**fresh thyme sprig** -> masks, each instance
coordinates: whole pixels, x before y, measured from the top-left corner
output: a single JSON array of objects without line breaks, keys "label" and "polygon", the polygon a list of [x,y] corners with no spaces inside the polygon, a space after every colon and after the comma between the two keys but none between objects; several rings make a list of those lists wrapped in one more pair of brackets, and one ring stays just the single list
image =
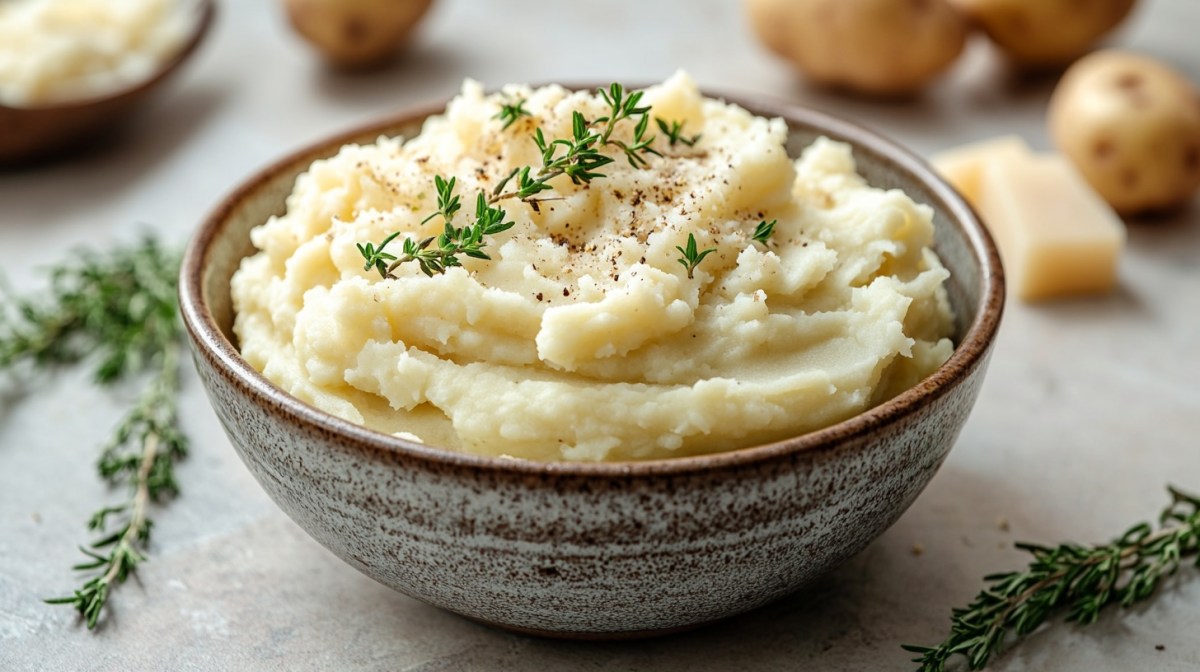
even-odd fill
[{"label": "fresh thyme sprig", "polygon": [[966,608],[954,609],[950,637],[935,647],[903,645],[904,649],[920,655],[912,661],[920,664],[920,672],[943,672],[950,658],[963,655],[970,670],[983,669],[1005,644],[1010,631],[1018,638],[1032,633],[1054,612],[1065,608],[1068,621],[1086,625],[1096,622],[1103,607],[1116,604],[1126,607],[1151,596],[1166,578],[1174,574],[1185,560],[1200,556],[1200,498],[1169,487],[1172,503],[1160,516],[1160,529],[1156,530],[1148,523],[1139,523],[1109,544],[1090,546],[1069,543],[1053,546],[1019,543],[1016,547],[1034,556],[1026,570],[986,576],[989,585]]},{"label": "fresh thyme sprig", "polygon": [[690,147],[694,146],[701,138],[701,134],[696,134],[689,137],[682,135],[682,129],[686,122],[678,120],[669,121],[656,117],[655,120],[656,124],[660,130],[667,138],[670,146],[674,147],[678,142]]},{"label": "fresh thyme sprig", "polygon": [[[395,270],[404,263],[416,261],[427,276],[442,273],[448,268],[462,265],[458,255],[482,259],[491,259],[482,249],[486,244],[484,237],[510,229],[514,222],[505,222],[506,211],[493,207],[500,201],[516,198],[537,210],[540,202],[551,199],[538,195],[553,190],[550,181],[565,174],[575,184],[586,184],[605,175],[600,169],[614,162],[613,158],[601,152],[601,147],[612,146],[620,149],[632,167],[639,168],[648,165],[647,155],[662,156],[652,145],[656,136],[647,136],[650,106],[640,106],[643,92],[628,92],[617,82],[597,91],[609,107],[609,113],[589,122],[579,111],[572,112],[572,133],[570,138],[547,139],[541,128],[536,128],[532,138],[540,153],[542,166],[535,172],[532,166],[517,167],[498,182],[491,192],[478,194],[475,221],[462,229],[453,227],[452,220],[459,207],[458,197],[453,194],[456,179],[435,175],[435,187],[438,193],[438,210],[422,221],[422,225],[440,214],[446,225],[441,236],[421,239],[405,238],[400,257],[385,250],[402,232],[392,232],[378,244],[371,242],[357,244],[366,271],[374,269],[384,278],[392,278]],[[505,103],[493,118],[501,120],[505,129],[519,117],[530,114],[523,108],[524,98],[514,103]],[[612,134],[619,124],[637,117],[630,142],[613,138]]]},{"label": "fresh thyme sprig", "polygon": [[438,209],[423,220],[422,225],[440,215],[446,223],[450,222],[461,208],[460,198],[454,192],[457,178],[453,177],[447,180],[440,176],[435,176],[435,189],[437,193]]},{"label": "fresh thyme sprig", "polygon": [[[621,84],[614,82],[609,87],[607,91],[601,88],[597,91],[610,107],[609,113],[595,120],[595,124],[603,124],[604,128],[600,136],[600,144],[604,145],[613,144],[622,149],[633,167],[646,166],[646,160],[639,154],[646,153],[662,156],[649,145],[654,138],[645,139],[644,134],[648,127],[650,106],[639,106],[644,92],[639,91],[627,92]],[[622,121],[641,115],[635,127],[633,143],[628,145],[623,142],[609,139],[615,128]]]},{"label": "fresh thyme sprig", "polygon": [[386,246],[399,236],[401,232],[393,232],[377,246],[371,243],[356,245],[365,260],[364,270],[376,269],[382,277],[391,277],[396,268],[405,263],[415,261],[427,276],[444,273],[447,268],[462,265],[458,255],[486,260],[491,258],[483,249],[485,245],[484,237],[494,235],[512,227],[515,222],[505,221],[506,213],[503,209],[492,207],[482,192],[477,195],[475,217],[471,223],[463,227],[453,226],[454,217],[461,208],[460,197],[454,194],[456,180],[452,177],[448,180],[435,175],[435,186],[438,193],[438,209],[421,223],[425,223],[440,215],[444,223],[443,231],[439,236],[416,240],[408,237],[402,243],[402,256],[398,257],[385,251]]},{"label": "fresh thyme sprig", "polygon": [[152,522],[148,516],[149,505],[179,493],[173,465],[187,454],[187,443],[178,426],[176,398],[180,345],[172,341],[160,355],[160,370],[133,410],[127,414],[104,449],[98,464],[99,473],[111,484],[129,486],[132,492],[130,499],[121,505],[101,507],[89,520],[88,529],[104,534],[112,516],[122,517],[116,529],[80,550],[89,560],[72,567],[78,571],[100,570],[71,595],[44,600],[50,604],[70,604],[76,608],[90,630],[96,626],[114,586],[124,582],[146,558],[145,549],[150,539]]},{"label": "fresh thyme sprig", "polygon": [[175,293],[178,256],[162,249],[154,238],[145,238],[137,245],[114,250],[106,256],[87,250],[75,252],[69,260],[50,270],[49,300],[0,295],[7,301],[0,308],[0,371],[26,361],[41,366],[73,362],[90,355],[97,359],[96,380],[102,383],[111,382],[128,374],[144,370],[166,343],[176,340],[181,333],[175,319],[177,311]]},{"label": "fresh thyme sprig", "polygon": [[752,236],[752,240],[766,245],[774,232],[777,220],[772,220],[769,222],[762,220],[756,227]]},{"label": "fresh thyme sprig", "polygon": [[396,260],[396,256],[385,251],[385,249],[390,243],[401,235],[401,231],[395,231],[387,236],[377,245],[371,242],[361,243],[356,244],[359,251],[365,261],[363,268],[364,272],[374,267],[381,277],[390,277],[391,272],[389,268],[390,264]]},{"label": "fresh thyme sprig", "polygon": [[522,117],[531,115],[524,107],[526,99],[522,98],[518,98],[510,103],[502,103],[500,111],[491,118],[502,121],[502,129],[506,129]]},{"label": "fresh thyme sprig", "polygon": [[675,246],[682,256],[676,261],[685,267],[688,279],[693,279],[694,270],[706,256],[716,251],[716,248],[710,248],[699,252],[694,234],[689,233],[686,247],[680,246]]},{"label": "fresh thyme sprig", "polygon": [[98,572],[70,596],[45,600],[52,604],[69,604],[77,608],[90,630],[97,625],[113,589],[128,578],[145,559],[152,525],[148,505],[178,492],[173,465],[186,454],[186,440],[179,427],[176,398],[182,331],[177,318],[176,285],[179,256],[165,250],[150,236],[133,246],[119,248],[106,255],[88,251],[79,252],[51,271],[51,284],[48,299],[14,298],[0,310],[0,371],[27,362],[38,368],[90,358],[98,360],[95,373],[96,381],[107,385],[144,372],[154,371],[154,377],[102,450],[97,466],[100,476],[112,484],[129,486],[130,498],[121,504],[103,506],[89,518],[88,528],[103,536],[80,550],[89,558],[74,569]]},{"label": "fresh thyme sprig", "polygon": [[[512,197],[527,200],[538,193],[552,189],[548,182],[559,175],[567,175],[574,184],[589,183],[596,178],[605,176],[596,170],[613,162],[612,158],[601,153],[596,146],[602,137],[591,131],[589,123],[579,111],[573,111],[572,116],[572,137],[568,139],[557,139],[547,142],[541,129],[536,129],[533,139],[542,157],[542,168],[533,178],[529,178],[530,168],[525,167],[517,171],[517,191],[510,195],[503,191],[495,195],[497,199]],[[563,148],[562,156],[556,155],[559,147]],[[499,186],[503,189],[503,180]]]},{"label": "fresh thyme sprig", "polygon": [[602,143],[606,143],[619,122],[637,115],[646,115],[650,110],[650,106],[639,106],[644,93],[640,91],[627,92],[620,83],[614,82],[609,85],[607,90],[602,87],[598,88],[597,92],[610,107],[610,113],[595,120],[605,126],[602,136]]},{"label": "fresh thyme sprig", "polygon": [[[429,237],[418,242],[410,238],[404,240],[403,255],[391,263],[386,271],[389,276],[400,264],[415,260],[427,276],[444,273],[447,268],[461,265],[459,254],[478,259],[489,260],[490,256],[484,250],[484,236],[490,236],[512,227],[514,222],[505,220],[506,211],[488,206],[485,196],[481,192],[477,197],[477,204],[474,222],[464,227],[455,227],[448,218],[445,223],[443,233],[435,238]],[[436,241],[436,246],[431,249],[430,244]]]}]

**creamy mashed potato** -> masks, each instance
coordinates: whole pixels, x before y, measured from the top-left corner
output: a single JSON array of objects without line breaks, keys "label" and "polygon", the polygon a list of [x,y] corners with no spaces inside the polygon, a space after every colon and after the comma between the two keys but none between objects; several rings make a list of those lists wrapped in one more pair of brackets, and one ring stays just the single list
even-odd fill
[{"label": "creamy mashed potato", "polygon": [[[232,281],[237,333],[244,358],[288,392],[341,418],[452,450],[540,460],[634,460],[717,452],[797,435],[847,418],[908,388],[950,356],[952,320],[943,285],[949,274],[932,250],[932,211],[899,191],[872,188],[857,174],[849,147],[821,138],[794,160],[784,152],[787,129],[783,120],[758,118],[736,106],[702,97],[688,76],[679,74],[644,94],[653,116],[684,122],[684,135],[701,134],[696,146],[670,145],[659,132],[648,167],[635,168],[620,157],[589,185],[558,177],[537,208],[513,199],[499,202],[515,226],[490,238],[489,256],[427,278],[413,262],[399,266],[393,279],[365,270],[356,243],[381,240],[393,230],[417,240],[441,232],[440,218],[421,223],[436,208],[435,175],[456,176],[465,208],[457,224],[462,227],[480,189],[489,191],[516,166],[542,166],[531,135],[539,126],[548,138],[570,137],[572,110],[594,120],[607,112],[603,100],[589,92],[511,86],[491,96],[472,82],[413,139],[381,138],[374,145],[347,146],[298,177],[284,213],[252,231],[259,253],[245,260]],[[715,248],[689,275],[677,259],[691,233],[701,250]],[[505,130],[495,117],[502,103],[522,98],[529,113]],[[762,220],[778,222],[767,245],[751,239]],[[633,124],[626,123],[613,136],[628,143]]]},{"label": "creamy mashed potato", "polygon": [[0,5],[0,103],[14,107],[29,107],[98,96],[150,77],[182,48],[197,18],[197,3],[192,0],[1,0]]}]

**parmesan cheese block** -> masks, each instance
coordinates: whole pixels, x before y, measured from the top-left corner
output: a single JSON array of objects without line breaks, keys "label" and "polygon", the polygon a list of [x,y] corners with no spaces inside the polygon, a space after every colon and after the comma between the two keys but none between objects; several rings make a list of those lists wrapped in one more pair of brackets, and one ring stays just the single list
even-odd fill
[{"label": "parmesan cheese block", "polygon": [[1010,286],[1021,299],[1032,300],[1108,291],[1116,284],[1117,264],[1125,239],[1124,225],[1114,212],[1088,185],[1068,161],[1060,155],[1049,154],[1035,155],[1007,152],[1002,156],[993,153],[980,172],[977,208],[1000,248]]},{"label": "parmesan cheese block", "polygon": [[1031,152],[1023,139],[1015,135],[1007,135],[961,146],[933,155],[931,162],[937,171],[953,186],[961,193],[972,206],[978,209],[982,174],[985,166],[992,162],[1015,156],[1026,156]]}]

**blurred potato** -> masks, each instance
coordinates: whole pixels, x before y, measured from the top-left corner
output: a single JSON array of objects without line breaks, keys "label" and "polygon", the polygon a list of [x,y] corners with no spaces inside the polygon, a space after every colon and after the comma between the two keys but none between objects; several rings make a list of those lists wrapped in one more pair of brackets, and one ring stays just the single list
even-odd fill
[{"label": "blurred potato", "polygon": [[873,95],[902,95],[918,90],[949,67],[961,53],[968,30],[965,19],[944,0],[745,0],[745,7],[754,31],[768,48],[787,59],[803,74],[816,83]]},{"label": "blurred potato", "polygon": [[1084,54],[1103,36],[1121,23],[1136,4],[1136,0],[949,0],[953,5],[976,23],[1011,60],[1023,67],[1034,69],[1064,66]]},{"label": "blurred potato", "polygon": [[433,0],[285,0],[286,10],[292,26],[330,61],[339,66],[349,68],[364,68],[377,65],[395,55],[407,42],[412,32],[431,6]]}]

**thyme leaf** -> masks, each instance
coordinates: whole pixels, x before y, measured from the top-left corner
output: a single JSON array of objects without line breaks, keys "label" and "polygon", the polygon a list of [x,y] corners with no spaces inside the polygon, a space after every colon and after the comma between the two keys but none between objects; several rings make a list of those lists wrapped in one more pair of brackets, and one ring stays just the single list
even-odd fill
[{"label": "thyme leaf", "polygon": [[698,246],[694,234],[689,233],[686,247],[682,246],[675,246],[682,256],[676,261],[685,267],[688,279],[693,279],[694,275],[694,270],[705,257],[716,251],[716,248],[709,248],[702,251],[698,251]]},{"label": "thyme leaf", "polygon": [[660,130],[667,138],[670,146],[674,147],[678,142],[689,147],[693,146],[701,139],[701,134],[696,134],[689,137],[682,134],[682,129],[686,122],[677,120],[668,121],[656,116],[655,120],[656,124]]},{"label": "thyme leaf", "polygon": [[769,222],[762,220],[756,227],[752,236],[752,240],[766,245],[774,232],[777,220],[772,220]]}]

